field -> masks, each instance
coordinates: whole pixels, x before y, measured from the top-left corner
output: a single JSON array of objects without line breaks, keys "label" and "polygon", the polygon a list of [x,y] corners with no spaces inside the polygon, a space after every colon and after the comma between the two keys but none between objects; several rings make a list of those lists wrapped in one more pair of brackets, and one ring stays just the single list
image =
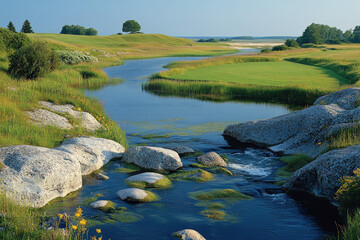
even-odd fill
[{"label": "field", "polygon": [[360,44],[343,44],[341,45],[327,45],[308,48],[299,48],[286,51],[279,51],[260,54],[256,56],[225,56],[202,60],[172,63],[167,66],[168,70],[153,75],[151,80],[143,88],[158,95],[196,96],[216,100],[249,100],[277,102],[294,105],[310,105],[319,97],[325,94],[345,88],[359,85],[360,73]]},{"label": "field", "polygon": [[172,76],[173,79],[184,80],[195,80],[214,81],[236,83],[252,85],[271,86],[282,86],[295,87],[314,88],[322,90],[330,90],[337,89],[347,81],[344,78],[329,70],[311,66],[288,62],[255,62],[253,63],[248,63],[230,64],[207,67],[189,70],[182,74]]}]

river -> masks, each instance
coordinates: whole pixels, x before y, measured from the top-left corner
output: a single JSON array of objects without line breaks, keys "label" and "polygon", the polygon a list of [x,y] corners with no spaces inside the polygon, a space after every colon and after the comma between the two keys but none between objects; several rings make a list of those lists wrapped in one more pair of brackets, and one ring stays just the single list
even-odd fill
[{"label": "river", "polygon": [[[129,204],[122,201],[116,195],[117,191],[126,188],[125,181],[129,174],[116,172],[115,169],[120,166],[119,162],[112,162],[104,172],[111,178],[104,182],[87,177],[83,188],[76,198],[74,206],[83,199],[98,193],[105,195],[100,199],[111,200],[139,217],[139,221],[128,223],[119,222],[100,226],[104,239],[173,239],[171,233],[182,229],[189,228],[197,230],[208,240],[225,239],[229,240],[246,239],[286,240],[291,239],[320,239],[324,237],[328,229],[322,218],[311,212],[304,201],[295,200],[280,191],[280,188],[273,184],[277,179],[275,172],[283,165],[274,154],[266,150],[243,146],[232,146],[222,137],[224,126],[233,123],[274,117],[291,112],[285,105],[233,102],[220,103],[175,97],[160,97],[143,91],[141,86],[149,75],[163,70],[165,64],[175,61],[201,59],[192,57],[172,57],[164,58],[126,61],[124,65],[103,69],[111,77],[119,77],[125,80],[122,84],[87,92],[88,95],[98,98],[104,105],[107,114],[125,130],[130,145],[145,144],[153,146],[166,146],[173,143],[188,146],[198,151],[205,152],[213,151],[226,154],[230,162],[230,169],[236,176],[218,174],[214,181],[202,183],[183,181],[174,181],[172,189],[152,190],[162,198],[157,203]],[[227,221],[218,221],[207,219],[199,213],[204,207],[196,206],[197,201],[190,198],[188,194],[197,190],[232,188],[256,197],[251,201],[240,201],[226,204]],[[89,217],[100,213],[84,206],[84,214]],[[194,157],[182,158],[185,168],[195,161]],[[164,135],[157,138],[144,137],[155,135]],[[91,235],[97,227],[93,227],[89,229]]]}]

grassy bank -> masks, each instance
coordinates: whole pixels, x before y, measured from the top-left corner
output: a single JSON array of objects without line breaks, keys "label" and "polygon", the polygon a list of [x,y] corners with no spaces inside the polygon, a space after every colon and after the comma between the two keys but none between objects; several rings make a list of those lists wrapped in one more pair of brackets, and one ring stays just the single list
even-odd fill
[{"label": "grassy bank", "polygon": [[[229,100],[244,100],[276,102],[294,105],[310,105],[319,97],[334,91],[358,85],[360,77],[360,66],[354,54],[350,54],[349,49],[355,48],[354,51],[358,51],[356,44],[350,44],[346,50],[332,50],[325,46],[321,48],[299,49],[281,52],[266,53],[255,56],[225,56],[193,61],[176,62],[167,65],[168,70],[153,75],[148,83],[143,86],[144,89],[155,94],[168,96],[169,95],[183,96],[224,101]],[[346,53],[341,60],[337,60],[336,51],[342,51]],[[326,56],[329,58],[319,58]]]}]

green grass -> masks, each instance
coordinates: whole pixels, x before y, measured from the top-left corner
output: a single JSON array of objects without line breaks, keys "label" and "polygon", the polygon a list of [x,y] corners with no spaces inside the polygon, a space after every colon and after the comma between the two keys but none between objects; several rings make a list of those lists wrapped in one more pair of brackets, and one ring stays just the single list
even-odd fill
[{"label": "green grass", "polygon": [[190,193],[190,197],[197,200],[202,201],[223,200],[229,200],[231,201],[236,200],[234,201],[243,200],[249,200],[253,199],[252,197],[235,190],[231,189],[213,189],[215,190],[203,191],[199,191]]},{"label": "green grass", "polygon": [[336,240],[334,239],[341,240],[358,240],[360,237],[360,211],[359,209],[355,212],[354,216],[348,216],[347,219],[347,225],[345,226],[339,226],[338,232],[337,236],[333,236],[328,238],[329,239]]},{"label": "green grass", "polygon": [[276,174],[280,177],[285,178],[289,178],[294,172],[303,167],[309,163],[314,160],[314,159],[304,154],[300,154],[296,155],[283,156],[279,159],[287,165],[278,170]]},{"label": "green grass", "polygon": [[356,122],[353,123],[353,124],[347,127],[345,127],[337,132],[333,134],[329,137],[329,144],[328,148],[331,149],[338,149],[347,147],[352,145],[356,145],[360,144],[360,123]]},{"label": "green grass", "polygon": [[248,63],[230,64],[199,68],[189,70],[182,74],[171,76],[172,79],[181,80],[211,81],[235,83],[249,85],[284,87],[295,87],[325,90],[330,90],[337,89],[346,82],[346,79],[329,70],[324,69],[317,67],[309,66],[288,62],[256,62],[252,63]]}]

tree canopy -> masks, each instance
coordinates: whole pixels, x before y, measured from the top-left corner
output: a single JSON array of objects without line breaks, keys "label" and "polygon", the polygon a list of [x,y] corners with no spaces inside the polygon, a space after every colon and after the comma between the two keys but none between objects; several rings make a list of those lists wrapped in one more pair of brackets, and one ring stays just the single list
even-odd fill
[{"label": "tree canopy", "polygon": [[12,22],[13,21],[10,21],[7,27],[9,30],[15,33],[16,33],[16,29]]},{"label": "tree canopy", "polygon": [[123,26],[122,31],[125,32],[135,33],[140,31],[141,29],[141,27],[139,23],[134,20],[127,20],[127,21],[123,23]]},{"label": "tree canopy", "polygon": [[85,27],[77,25],[64,25],[61,30],[60,34],[66,34],[79,35],[83,35],[96,36],[98,32],[98,31],[93,28],[90,28],[86,29]]},{"label": "tree canopy", "polygon": [[26,33],[34,33],[34,31],[33,31],[29,21],[27,20],[26,19],[22,27],[21,32]]},{"label": "tree canopy", "polygon": [[315,44],[325,44],[323,43],[332,44],[338,44],[342,42],[349,42],[360,43],[360,26],[356,26],[354,30],[348,30],[344,32],[336,27],[331,27],[327,25],[317,24],[313,23],[307,27],[302,35],[296,41],[300,44],[310,43]]}]

